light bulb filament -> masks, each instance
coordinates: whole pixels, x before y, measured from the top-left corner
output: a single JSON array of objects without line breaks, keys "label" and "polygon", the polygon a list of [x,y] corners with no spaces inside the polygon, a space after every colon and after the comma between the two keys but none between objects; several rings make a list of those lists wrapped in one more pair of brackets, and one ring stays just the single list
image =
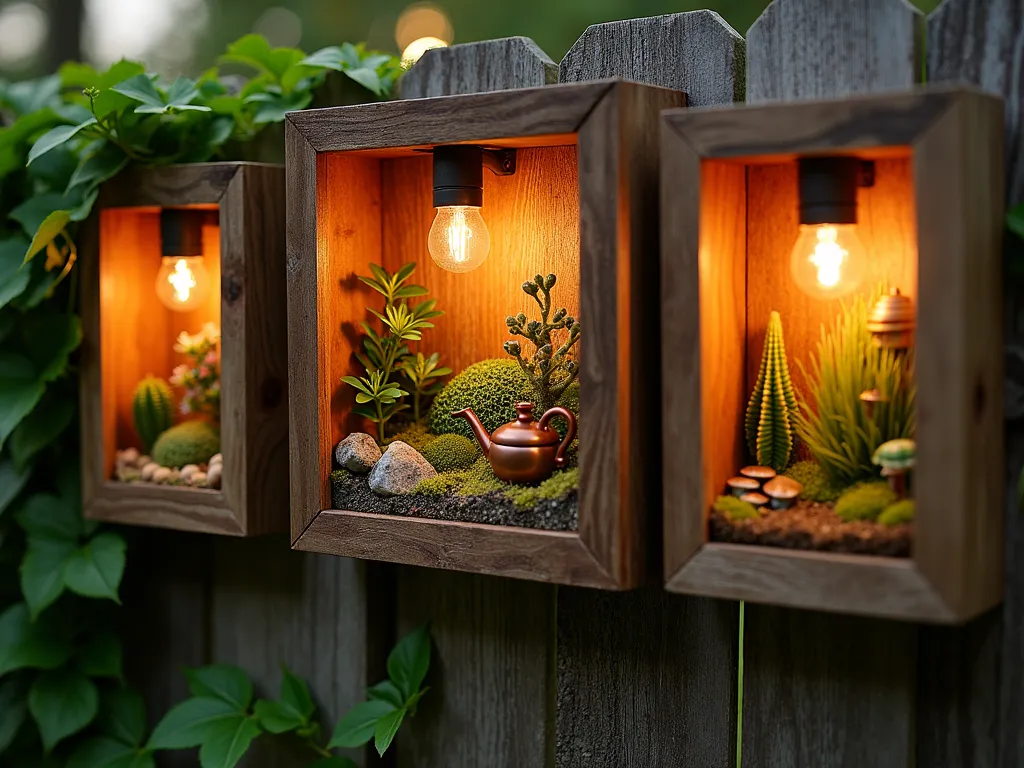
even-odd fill
[{"label": "light bulb filament", "polygon": [[192,289],[196,287],[197,283],[194,275],[184,259],[179,259],[176,263],[173,272],[166,278],[174,290],[174,298],[178,301],[183,303],[188,301],[191,294]]},{"label": "light bulb filament", "polygon": [[455,208],[450,222],[447,227],[446,234],[450,256],[454,262],[461,264],[469,260],[470,240],[473,234],[468,224],[464,210],[460,208]]},{"label": "light bulb filament", "polygon": [[836,228],[831,226],[822,226],[817,229],[817,242],[810,258],[811,263],[817,268],[817,280],[820,285],[827,288],[833,288],[838,284],[841,278],[841,267],[849,252],[839,244],[837,240],[838,234]]}]

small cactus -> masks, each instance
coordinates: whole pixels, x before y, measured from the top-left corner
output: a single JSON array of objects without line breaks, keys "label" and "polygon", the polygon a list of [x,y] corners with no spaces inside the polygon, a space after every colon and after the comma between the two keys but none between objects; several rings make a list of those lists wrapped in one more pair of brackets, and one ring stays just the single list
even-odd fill
[{"label": "small cactus", "polygon": [[793,437],[797,407],[786,357],[781,319],[778,312],[773,311],[770,315],[762,356],[756,383],[747,406],[745,417],[745,432],[749,451],[759,465],[768,466],[782,473],[789,463],[794,443]]},{"label": "small cactus", "polygon": [[159,436],[173,425],[173,396],[169,385],[163,380],[150,375],[143,379],[136,388],[133,395],[133,418],[136,433],[148,453]]}]

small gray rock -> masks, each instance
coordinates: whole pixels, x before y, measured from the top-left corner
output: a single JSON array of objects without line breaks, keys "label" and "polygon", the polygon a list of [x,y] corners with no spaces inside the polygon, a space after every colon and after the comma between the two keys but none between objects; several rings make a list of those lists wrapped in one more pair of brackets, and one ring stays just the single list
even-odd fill
[{"label": "small gray rock", "polygon": [[381,451],[373,437],[366,433],[356,432],[349,435],[339,442],[335,450],[335,460],[340,467],[358,474],[363,474],[370,471],[382,456]]},{"label": "small gray rock", "polygon": [[386,451],[373,468],[369,477],[369,485],[372,491],[379,495],[388,496],[401,495],[411,493],[421,481],[437,476],[436,471],[422,455],[408,444],[401,441],[395,441],[389,445]]}]

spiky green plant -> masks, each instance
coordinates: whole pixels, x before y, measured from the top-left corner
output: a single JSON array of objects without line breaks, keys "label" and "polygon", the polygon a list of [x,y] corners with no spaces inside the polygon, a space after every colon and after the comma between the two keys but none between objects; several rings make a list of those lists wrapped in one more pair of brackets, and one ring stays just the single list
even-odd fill
[{"label": "spiky green plant", "polygon": [[788,466],[794,445],[794,432],[797,404],[789,372],[785,349],[781,319],[778,312],[772,311],[770,315],[757,380],[748,403],[745,416],[745,432],[749,451],[759,465],[771,467],[781,473]]},{"label": "spiky green plant", "polygon": [[136,433],[143,445],[144,450],[148,452],[161,434],[172,426],[174,417],[173,396],[170,386],[162,379],[149,375],[138,384],[133,394],[133,419]]},{"label": "spiky green plant", "polygon": [[[798,435],[825,472],[832,486],[846,487],[858,481],[876,476],[877,469],[870,460],[878,445],[894,438],[913,438],[915,419],[915,394],[913,350],[897,351],[876,346],[867,327],[868,308],[885,292],[881,285],[869,298],[859,297],[849,304],[844,304],[840,313],[828,328],[822,325],[820,338],[811,356],[809,368],[797,361],[807,383],[808,397],[801,397],[796,423]],[[861,393],[871,389],[879,390],[883,401],[876,403],[870,419],[859,398]]]}]

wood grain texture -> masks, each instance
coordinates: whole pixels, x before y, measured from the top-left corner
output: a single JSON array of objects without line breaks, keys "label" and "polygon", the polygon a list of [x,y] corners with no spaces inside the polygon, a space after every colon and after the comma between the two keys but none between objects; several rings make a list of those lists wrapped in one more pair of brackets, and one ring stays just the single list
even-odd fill
[{"label": "wood grain texture", "polygon": [[737,604],[668,594],[654,587],[621,594],[601,593],[573,588],[560,588],[558,599],[558,704],[556,765],[560,768],[640,768],[678,766],[725,768],[733,765],[736,701],[735,675],[736,671]]},{"label": "wood grain texture", "polygon": [[518,36],[456,45],[428,50],[398,82],[402,99],[410,99],[543,86],[558,81],[558,67],[530,38]]},{"label": "wood grain texture", "polygon": [[746,615],[743,746],[745,763],[765,768],[906,768],[912,765],[955,765],[951,763],[915,763],[913,743],[913,687],[916,629],[913,625],[853,617],[841,617],[748,605]]},{"label": "wood grain texture", "polygon": [[704,106],[743,100],[745,91],[745,41],[719,14],[708,10],[696,11],[590,25],[566,54],[559,65],[559,81],[564,82],[580,82],[611,77],[619,77],[665,87],[685,92],[689,106]]},{"label": "wood grain texture", "polygon": [[431,670],[426,681],[431,688],[418,711],[396,737],[397,765],[421,768],[448,768],[452,766],[487,766],[497,768],[549,765],[554,746],[551,719],[553,714],[555,635],[555,587],[470,574],[428,572],[403,566],[398,569],[397,615],[400,636],[430,620],[433,643]]},{"label": "wood grain texture", "polygon": [[747,103],[774,101],[841,97],[851,94],[910,88],[920,77],[924,15],[905,0],[774,0],[747,31]]}]

